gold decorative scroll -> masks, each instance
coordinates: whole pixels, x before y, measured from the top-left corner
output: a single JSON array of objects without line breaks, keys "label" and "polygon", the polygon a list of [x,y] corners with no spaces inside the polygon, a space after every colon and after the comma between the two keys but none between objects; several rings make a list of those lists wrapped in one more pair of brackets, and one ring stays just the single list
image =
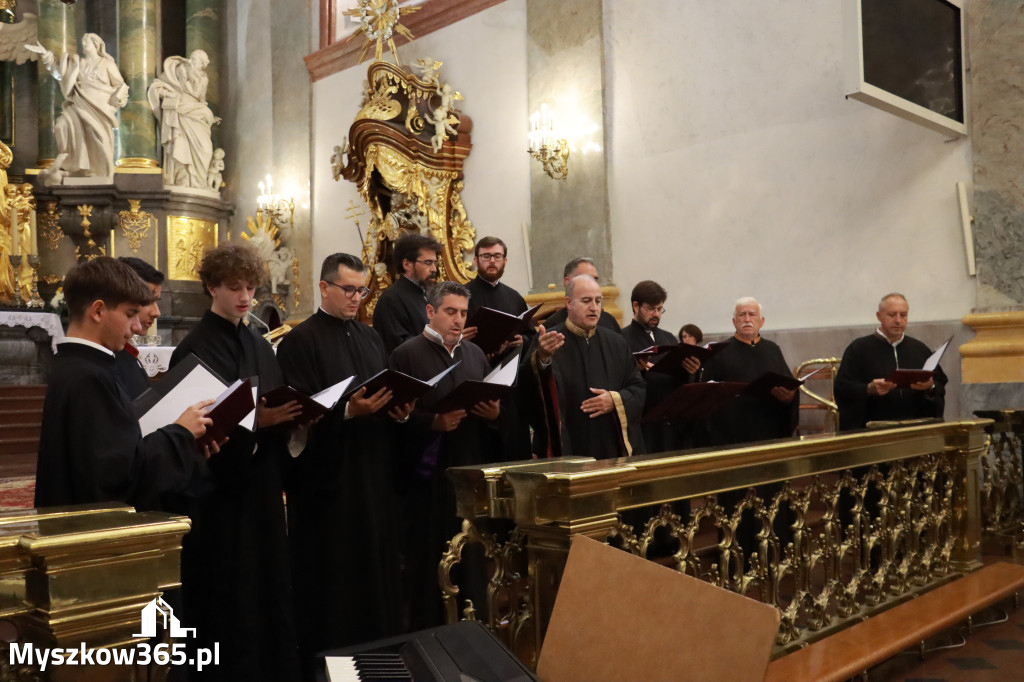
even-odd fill
[{"label": "gold decorative scroll", "polygon": [[182,216],[168,216],[167,223],[168,277],[172,280],[199,281],[198,268],[204,254],[208,249],[217,247],[218,241],[218,226],[217,222]]},{"label": "gold decorative scroll", "polygon": [[[118,218],[123,237],[127,240],[133,255],[137,255],[144,239],[148,238],[150,229],[155,219],[152,213],[140,210],[141,206],[141,200],[135,199],[129,199],[129,209],[118,212]],[[154,232],[154,250],[152,263],[156,263],[158,255],[158,239],[157,232]],[[115,255],[114,241],[112,237],[111,242],[111,256]]]},{"label": "gold decorative scroll", "polygon": [[60,226],[60,214],[57,208],[58,202],[49,200],[46,204],[46,211],[37,215],[37,224],[40,236],[45,239],[49,250],[53,251],[57,250],[60,241],[66,236]]}]

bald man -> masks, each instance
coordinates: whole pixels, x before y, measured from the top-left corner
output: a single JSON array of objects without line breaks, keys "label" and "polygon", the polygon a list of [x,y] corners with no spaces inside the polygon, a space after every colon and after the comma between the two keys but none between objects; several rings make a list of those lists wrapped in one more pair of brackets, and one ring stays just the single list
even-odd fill
[{"label": "bald man", "polygon": [[589,275],[579,275],[566,282],[566,320],[550,329],[541,326],[529,360],[530,370],[526,375],[545,411],[534,452],[540,456],[574,455],[610,458],[642,453],[644,449],[639,422],[645,398],[646,387],[626,342],[619,333],[599,326],[602,312],[602,294],[597,281]]}]

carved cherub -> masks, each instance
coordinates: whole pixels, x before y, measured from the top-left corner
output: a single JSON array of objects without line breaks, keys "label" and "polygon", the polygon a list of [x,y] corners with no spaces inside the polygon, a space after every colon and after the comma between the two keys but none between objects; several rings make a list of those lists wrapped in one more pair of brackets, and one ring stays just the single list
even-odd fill
[{"label": "carved cherub", "polygon": [[437,83],[439,75],[439,71],[443,63],[428,56],[417,60],[414,67],[420,72],[420,79],[426,83],[433,84]]},{"label": "carved cherub", "polygon": [[221,148],[217,148],[213,153],[213,155],[207,177],[210,189],[218,192],[223,184],[223,172],[225,168],[225,151]]},{"label": "carved cherub", "polygon": [[349,148],[347,137],[344,137],[342,145],[336,145],[333,150],[333,153],[330,159],[332,170],[332,174],[335,181],[339,181],[345,162],[344,157],[348,154]]},{"label": "carved cherub", "polygon": [[433,115],[426,114],[425,119],[435,127],[435,133],[431,138],[431,142],[434,152],[439,152],[445,140],[448,140],[448,135],[457,136],[457,132],[453,126],[459,122],[458,117],[449,114],[447,109],[443,107],[438,107],[433,110]]}]

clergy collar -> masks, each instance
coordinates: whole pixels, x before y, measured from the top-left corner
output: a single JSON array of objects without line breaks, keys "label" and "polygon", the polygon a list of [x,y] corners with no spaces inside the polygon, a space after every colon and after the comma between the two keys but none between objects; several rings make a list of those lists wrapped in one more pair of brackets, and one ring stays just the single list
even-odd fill
[{"label": "clergy collar", "polygon": [[444,342],[443,336],[427,324],[424,328],[424,334],[428,339],[444,348],[446,352],[448,352],[450,356],[454,358],[454,351],[461,345],[462,339],[462,335],[451,350],[448,349]]},{"label": "clergy collar", "polygon": [[425,288],[406,275],[403,274],[401,279],[405,280],[421,292],[426,296]]},{"label": "clergy collar", "polygon": [[577,336],[587,339],[589,339],[596,335],[596,327],[590,330],[586,330],[573,323],[567,316],[565,320],[566,329]]},{"label": "clergy collar", "polygon": [[748,341],[742,338],[738,334],[734,334],[734,338],[738,341],[742,343],[751,347],[755,347],[757,345],[761,342],[761,338],[759,335],[752,341]]},{"label": "clergy collar", "polygon": [[110,357],[114,357],[114,353],[109,349],[102,345],[81,337],[67,336],[62,343],[74,343],[89,347],[101,351]]},{"label": "clergy collar", "polygon": [[894,342],[890,341],[881,329],[880,327],[875,330],[875,335],[888,345],[892,346],[894,348],[898,347],[902,343],[905,338],[905,334],[901,336],[898,340]]},{"label": "clergy collar", "polygon": [[488,285],[493,288],[497,288],[501,285],[500,279],[495,281],[496,282],[491,282],[485,279],[478,274],[475,278],[483,283]]},{"label": "clergy collar", "polygon": [[319,313],[323,313],[323,315],[332,320],[342,323],[355,321],[356,318],[343,318],[332,314],[325,310],[321,304],[318,310]]},{"label": "clergy collar", "polygon": [[203,319],[218,327],[226,333],[229,333],[235,336],[240,336],[246,327],[243,321],[239,321],[237,324],[226,318],[216,313],[211,309],[205,313]]}]

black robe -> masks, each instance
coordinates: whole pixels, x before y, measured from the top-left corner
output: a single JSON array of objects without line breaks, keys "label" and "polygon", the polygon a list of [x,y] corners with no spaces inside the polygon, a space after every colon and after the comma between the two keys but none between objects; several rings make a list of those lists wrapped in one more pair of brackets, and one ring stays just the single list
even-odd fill
[{"label": "black robe", "polygon": [[191,433],[181,425],[171,424],[143,437],[129,398],[115,373],[115,357],[98,349],[72,342],[61,344],[51,366],[44,404],[36,476],[35,507],[102,502],[123,502],[142,510],[161,510],[162,496],[183,491],[207,475],[206,464]]},{"label": "black robe", "polygon": [[[207,671],[211,680],[297,680],[299,676],[283,498],[282,465],[288,459],[286,434],[278,428],[260,429],[254,434],[239,426],[209,463],[215,486],[205,494],[181,500],[183,510],[193,518],[192,531],[184,537],[182,559],[182,585],[187,625],[198,629],[194,645],[204,647],[220,642],[221,665]],[[192,352],[227,382],[258,375],[260,394],[283,384],[272,347],[254,330],[207,311],[193,330],[179,344],[170,358],[172,367]]]},{"label": "black robe", "polygon": [[425,308],[426,302],[424,290],[407,277],[399,276],[396,281],[381,294],[374,309],[373,326],[383,340],[385,347],[389,353],[405,341],[418,335],[422,332],[428,321]]},{"label": "black robe", "polygon": [[[345,419],[345,401],[309,429],[307,445],[295,462],[296,466],[288,490],[288,519],[293,561],[297,617],[304,666],[312,663],[312,655],[319,651],[384,638],[398,633],[399,565],[399,541],[392,461],[392,437],[395,426],[386,414],[366,415]],[[283,338],[276,354],[287,384],[310,395],[354,375],[354,386],[386,368],[387,361],[383,343],[375,330],[358,321],[338,319],[320,309]]]},{"label": "black robe", "polygon": [[[593,336],[588,339],[571,331],[568,322],[551,328],[565,335],[565,344],[555,352],[550,366],[541,367],[536,356],[537,344],[532,347],[526,370],[521,378],[527,382],[544,413],[544,428],[535,430],[535,452],[541,456],[586,456],[602,459],[645,453],[644,441],[639,425],[647,389],[626,342],[621,335],[599,326],[595,328]],[[597,388],[617,392],[621,401],[611,413],[592,418],[580,409],[581,402],[595,396],[589,388]]]},{"label": "black robe", "polygon": [[[651,453],[665,452],[689,448],[703,444],[703,440],[695,435],[696,429],[694,425],[679,421],[664,420],[659,422],[643,424],[642,429],[646,452]],[[660,372],[641,372],[646,382],[646,395],[644,412],[658,405],[681,384],[691,381],[695,378],[689,375],[674,376]],[[634,320],[620,331],[632,352],[639,352],[653,345],[665,346],[678,345],[678,339],[672,334],[659,328],[653,329],[653,340],[650,332]]]},{"label": "black robe", "polygon": [[137,355],[128,350],[126,345],[126,348],[115,353],[115,370],[130,399],[135,400],[151,386],[149,377],[139,361]]},{"label": "black robe", "polygon": [[482,350],[470,342],[461,342],[454,350],[453,358],[441,344],[421,333],[398,347],[390,356],[389,364],[391,368],[424,380],[435,376],[456,362],[462,362],[419,400],[409,422],[401,428],[402,489],[406,534],[405,564],[407,571],[408,597],[411,602],[410,627],[414,630],[441,624],[442,614],[437,567],[447,543],[461,528],[456,515],[454,489],[444,472],[449,467],[496,462],[502,449],[496,447],[499,437],[497,426],[469,413],[454,431],[442,433],[429,429],[435,414],[429,409],[464,380],[481,380],[491,369]]},{"label": "black robe", "polygon": [[875,379],[887,377],[894,369],[920,369],[931,354],[931,350],[919,340],[906,336],[895,348],[877,332],[852,341],[845,351],[835,381],[835,396],[839,410],[840,430],[863,428],[868,421],[885,420],[898,420],[943,417],[945,386],[948,380],[939,367],[934,378],[934,388],[927,391],[920,391],[907,387],[897,387],[884,396],[868,396],[866,385]]},{"label": "black robe", "polygon": [[[799,405],[799,394],[788,404],[784,404],[772,397],[741,395],[733,399],[717,412],[710,417],[708,424],[711,443],[715,445],[727,445],[788,437],[792,436],[797,424]],[[778,345],[762,337],[754,344],[746,343],[734,336],[728,341],[729,345],[711,359],[705,368],[703,378],[708,381],[751,382],[766,372],[771,371],[790,377],[792,373]]]},{"label": "black robe", "polygon": [[[615,317],[603,309],[598,322],[598,326],[621,334],[621,328]],[[563,307],[550,315],[545,319],[544,324],[546,330],[550,331],[553,327],[564,323],[567,318],[567,309]]]},{"label": "black robe", "polygon": [[[530,436],[528,419],[522,401],[522,396],[518,390],[512,390],[502,399],[501,440],[500,446],[503,452],[499,460],[513,461],[529,458],[531,454]],[[526,302],[517,291],[500,282],[495,286],[477,276],[467,286],[471,293],[469,301],[469,319],[483,306],[514,315],[520,315],[528,309]],[[491,359],[492,368],[498,364],[510,361],[511,355],[529,346],[535,333],[526,332],[522,334],[523,346],[516,349],[511,349],[502,354]]]}]

